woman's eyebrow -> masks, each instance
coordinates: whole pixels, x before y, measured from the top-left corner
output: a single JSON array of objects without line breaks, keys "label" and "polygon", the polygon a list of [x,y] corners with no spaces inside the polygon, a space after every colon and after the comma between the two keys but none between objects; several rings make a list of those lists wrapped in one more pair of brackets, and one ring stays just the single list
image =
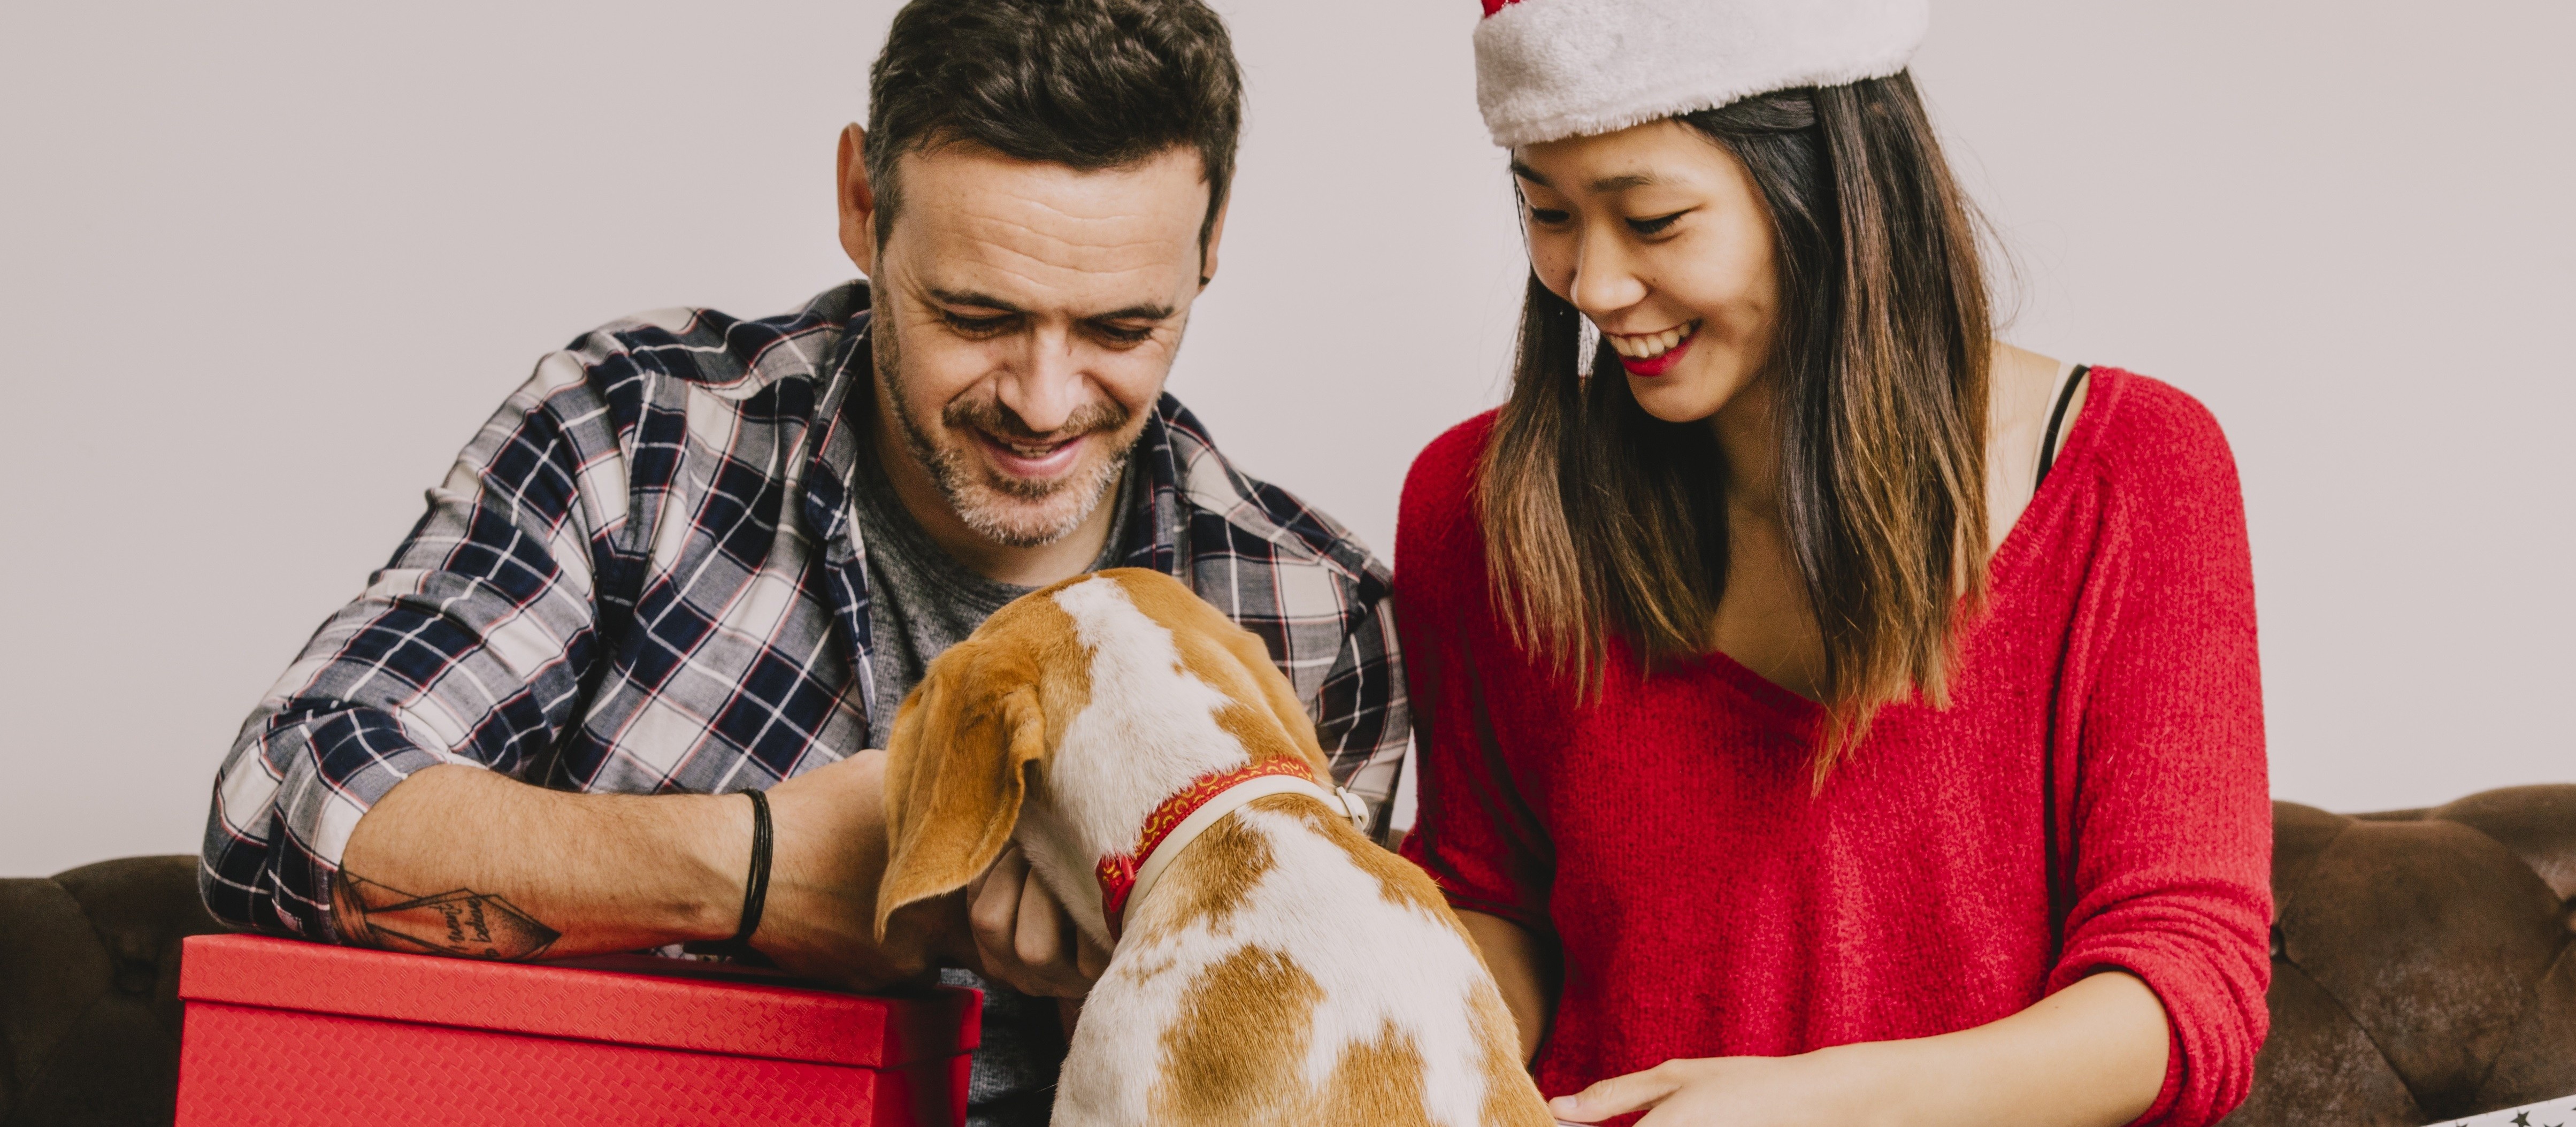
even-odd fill
[{"label": "woman's eyebrow", "polygon": [[[1587,187],[1594,194],[1606,194],[1665,183],[1662,179],[1650,173],[1629,173],[1595,179]],[[1521,161],[1513,160],[1509,165],[1510,171],[1516,176],[1545,187],[1556,187],[1548,179]]]}]

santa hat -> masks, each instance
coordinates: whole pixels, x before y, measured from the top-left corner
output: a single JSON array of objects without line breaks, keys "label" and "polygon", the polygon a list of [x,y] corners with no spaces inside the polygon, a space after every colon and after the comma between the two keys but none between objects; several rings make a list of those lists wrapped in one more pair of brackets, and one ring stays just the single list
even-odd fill
[{"label": "santa hat", "polygon": [[1474,34],[1480,108],[1496,144],[1507,146],[1613,131],[1639,123],[1716,107],[1756,94],[1803,86],[1835,85],[1895,74],[1905,67],[1928,27],[1928,0],[1482,0],[1486,15]]}]

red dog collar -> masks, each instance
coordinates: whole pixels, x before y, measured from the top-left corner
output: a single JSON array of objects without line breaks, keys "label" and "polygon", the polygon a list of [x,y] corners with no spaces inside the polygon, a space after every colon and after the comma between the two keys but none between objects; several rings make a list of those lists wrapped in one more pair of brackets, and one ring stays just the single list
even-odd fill
[{"label": "red dog collar", "polygon": [[1139,871],[1182,823],[1219,796],[1256,779],[1286,775],[1315,785],[1313,772],[1302,760],[1284,757],[1257,762],[1243,768],[1200,776],[1184,789],[1166,799],[1147,814],[1134,852],[1101,858],[1096,869],[1105,920],[1113,943],[1123,932],[1123,914],[1137,886]]}]

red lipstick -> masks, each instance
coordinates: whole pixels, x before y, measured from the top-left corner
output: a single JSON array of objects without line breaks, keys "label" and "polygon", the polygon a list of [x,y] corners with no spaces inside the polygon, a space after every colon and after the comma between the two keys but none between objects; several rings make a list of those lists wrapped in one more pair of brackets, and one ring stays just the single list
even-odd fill
[{"label": "red lipstick", "polygon": [[1699,329],[1695,327],[1691,333],[1670,349],[1652,358],[1642,359],[1619,356],[1620,363],[1630,376],[1651,378],[1661,376],[1671,369],[1695,343]]}]

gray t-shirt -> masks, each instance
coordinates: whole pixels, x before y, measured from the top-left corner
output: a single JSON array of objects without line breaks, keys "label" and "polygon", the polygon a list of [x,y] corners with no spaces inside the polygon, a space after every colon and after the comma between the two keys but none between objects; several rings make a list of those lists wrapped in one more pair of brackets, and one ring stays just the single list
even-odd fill
[{"label": "gray t-shirt", "polygon": [[[972,571],[939,548],[904,507],[876,458],[863,453],[853,481],[855,508],[867,556],[874,690],[870,705],[870,745],[883,748],[891,738],[897,706],[922,678],[929,661],[968,636],[1004,604],[1038,589],[999,582]],[[941,970],[942,982],[984,990],[981,1046],[973,1056],[969,1095],[969,1127],[1016,1127],[1047,1122],[1065,1043],[1055,1000],[1024,995],[958,967]],[[1118,566],[1128,534],[1143,503],[1140,474],[1128,472],[1107,502],[1115,507],[1110,534],[1092,570]]]}]

